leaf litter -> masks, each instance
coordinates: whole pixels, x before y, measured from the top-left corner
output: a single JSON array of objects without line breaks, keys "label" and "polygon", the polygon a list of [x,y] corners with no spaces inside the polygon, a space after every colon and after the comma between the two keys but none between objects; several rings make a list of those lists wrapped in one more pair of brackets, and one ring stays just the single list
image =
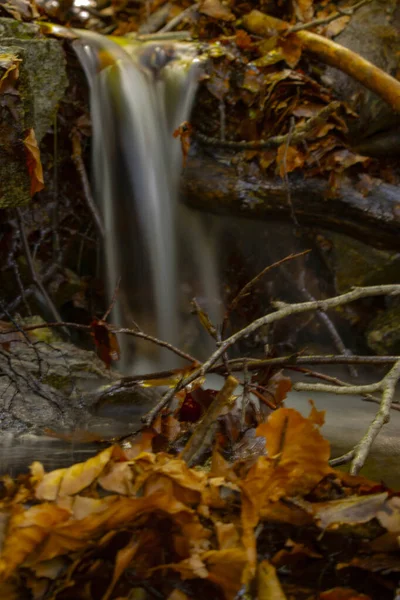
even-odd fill
[{"label": "leaf litter", "polygon": [[[397,586],[399,569],[400,497],[380,484],[342,473],[329,467],[329,444],[322,435],[323,414],[312,405],[310,416],[306,418],[293,409],[280,407],[256,428],[256,438],[262,442],[263,450],[250,461],[228,460],[221,445],[215,444],[211,458],[191,468],[184,459],[188,449],[156,452],[151,449],[152,437],[144,432],[135,443],[110,446],[85,462],[46,473],[40,463],[33,463],[29,473],[15,479],[3,478],[1,505],[0,597],[5,600],[24,598],[63,600],[103,600],[143,598],[197,599],[207,594],[210,598],[232,600],[237,598],[326,600],[392,598]],[[176,436],[179,420],[175,418],[175,431],[170,437]],[[232,384],[227,392],[231,395],[236,387]]]}]

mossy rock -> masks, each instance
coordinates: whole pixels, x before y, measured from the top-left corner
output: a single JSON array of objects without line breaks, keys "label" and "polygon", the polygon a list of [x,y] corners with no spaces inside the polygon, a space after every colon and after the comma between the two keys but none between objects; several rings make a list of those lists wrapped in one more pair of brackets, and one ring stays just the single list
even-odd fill
[{"label": "mossy rock", "polygon": [[12,19],[0,18],[0,55],[14,57],[19,61],[19,76],[13,89],[6,89],[0,96],[0,208],[4,208],[26,204],[30,199],[30,179],[27,168],[25,148],[23,142],[28,129],[34,129],[38,145],[53,122],[59,102],[64,95],[67,84],[66,63],[63,49],[59,41],[42,36],[36,24],[18,22]]},{"label": "mossy rock", "polygon": [[400,265],[400,254],[396,252],[384,251],[369,246],[359,241],[344,235],[333,233],[326,233],[325,236],[333,242],[333,247],[329,261],[335,277],[335,284],[338,293],[342,293],[347,291],[354,286],[361,286],[391,284],[399,283]]},{"label": "mossy rock", "polygon": [[366,334],[366,339],[369,347],[376,353],[380,355],[400,355],[400,306],[396,306],[380,314],[371,322]]}]

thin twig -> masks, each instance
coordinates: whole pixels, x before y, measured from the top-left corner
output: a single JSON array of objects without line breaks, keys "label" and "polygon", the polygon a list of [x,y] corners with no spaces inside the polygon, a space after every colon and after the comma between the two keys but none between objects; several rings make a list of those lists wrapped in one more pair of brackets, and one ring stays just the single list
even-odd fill
[{"label": "thin twig", "polygon": [[[358,287],[348,292],[338,296],[324,300],[318,300],[314,302],[307,302],[295,304],[290,304],[279,302],[274,303],[278,310],[274,312],[261,317],[223,341],[218,348],[200,367],[196,369],[189,375],[183,379],[178,389],[182,389],[199,377],[204,376],[210,369],[223,355],[229,348],[242,338],[248,336],[264,326],[292,315],[308,312],[315,310],[326,310],[349,303],[362,298],[384,295],[400,295],[400,285],[392,284],[394,285],[385,285],[365,287]],[[172,397],[171,391],[168,391],[161,400],[160,403],[166,405]],[[376,391],[376,387],[372,386],[361,386],[363,392],[367,393]],[[148,424],[156,413],[151,411],[144,417],[144,421]],[[340,393],[347,392],[348,388],[333,388]]]},{"label": "thin twig", "polygon": [[182,12],[172,19],[163,27],[157,33],[165,33],[169,32],[173,29],[179,24],[187,17],[193,12],[198,11],[196,10],[200,7],[200,3],[196,3],[183,10]]},{"label": "thin twig", "polygon": [[[295,366],[290,366],[289,369],[298,372],[306,374],[309,377],[323,380],[338,386],[340,387],[351,386],[352,384],[335,377],[322,373],[311,370],[307,368]],[[380,399],[374,396],[368,395],[364,397],[364,400],[380,404]]]},{"label": "thin twig", "polygon": [[347,464],[352,461],[353,458],[355,454],[355,450],[353,449],[345,454],[338,457],[329,461],[329,464],[333,467],[341,466],[342,465]]},{"label": "thin twig", "polygon": [[86,170],[82,156],[82,152],[79,133],[75,128],[72,132],[71,137],[73,149],[72,158],[81,180],[82,187],[87,206],[91,214],[99,234],[104,240],[105,234],[105,230],[103,222],[92,195]]},{"label": "thin twig", "polygon": [[316,116],[312,117],[304,123],[296,127],[291,134],[280,135],[272,137],[266,140],[240,141],[222,140],[218,138],[210,137],[198,131],[194,132],[195,137],[202,143],[212,147],[217,147],[231,149],[249,149],[258,150],[272,148],[277,148],[283,144],[287,143],[289,137],[292,144],[296,145],[312,135],[314,130],[323,123],[325,123],[329,116],[340,107],[340,102],[333,101],[319,112]]},{"label": "thin twig", "polygon": [[293,223],[295,227],[299,227],[299,225],[295,212],[292,200],[290,187],[290,183],[288,175],[287,164],[287,158],[288,152],[292,139],[295,128],[295,120],[293,116],[290,119],[290,125],[289,130],[285,144],[283,158],[282,157],[283,167],[283,178],[286,190],[287,203],[289,207],[290,211],[290,215]]},{"label": "thin twig", "polygon": [[306,250],[301,252],[289,255],[264,268],[264,269],[253,278],[241,289],[230,303],[225,313],[222,325],[221,332],[222,337],[224,336],[229,318],[229,316],[237,307],[240,301],[249,294],[250,291],[259,280],[263,278],[266,273],[275,268],[280,266],[284,263],[303,256],[309,253],[312,250]]},{"label": "thin twig", "polygon": [[[326,313],[318,310],[316,314],[318,319],[322,322],[328,333],[335,347],[339,353],[345,356],[351,356],[352,354],[350,350],[345,346],[337,329],[333,322]],[[300,290],[305,299],[311,301],[315,301],[315,299],[307,289],[304,284],[300,288]],[[351,377],[357,377],[358,374],[356,369],[353,364],[349,364],[348,367]]]},{"label": "thin twig", "polygon": [[111,312],[114,307],[115,303],[116,303],[119,291],[121,279],[121,277],[119,277],[116,283],[111,301],[109,306],[102,318],[103,321],[106,321]]},{"label": "thin twig", "polygon": [[[27,264],[32,280],[44,298],[51,313],[56,321],[60,322],[61,318],[56,307],[47,292],[39,276],[36,271],[32,258],[22,218],[21,210],[16,207],[16,212],[17,220],[20,232],[21,240]],[[64,327],[64,331],[68,334],[68,333]]]},{"label": "thin twig", "polygon": [[356,10],[367,4],[373,0],[362,0],[353,6],[347,9],[343,9],[337,8],[338,11],[327,17],[316,19],[307,23],[299,23],[292,27],[287,30],[286,35],[298,32],[299,31],[311,29],[316,27],[321,26],[327,25],[336,20],[344,16],[352,16]]},{"label": "thin twig", "polygon": [[237,379],[229,375],[222,388],[218,393],[200,422],[195,429],[181,453],[179,457],[191,465],[207,446],[210,438],[210,433],[214,428],[218,418],[222,411],[230,401],[235,390],[239,383]]}]

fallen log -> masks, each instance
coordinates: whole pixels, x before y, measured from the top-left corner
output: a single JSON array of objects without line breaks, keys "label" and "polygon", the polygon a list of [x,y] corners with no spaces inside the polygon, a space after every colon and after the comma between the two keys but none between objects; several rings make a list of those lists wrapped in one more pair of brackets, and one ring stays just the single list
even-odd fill
[{"label": "fallen log", "polygon": [[335,197],[328,197],[329,183],[321,178],[306,179],[300,175],[289,175],[290,202],[286,182],[277,177],[273,179],[250,175],[246,176],[239,175],[235,167],[230,165],[229,155],[225,160],[198,154],[189,159],[181,179],[181,194],[184,201],[192,207],[213,213],[238,215],[255,219],[275,220],[289,220],[293,210],[299,224],[305,226],[338,231],[349,235],[378,248],[400,250],[400,188],[383,182],[374,184],[367,196],[363,196],[356,188],[348,184],[340,186]]}]

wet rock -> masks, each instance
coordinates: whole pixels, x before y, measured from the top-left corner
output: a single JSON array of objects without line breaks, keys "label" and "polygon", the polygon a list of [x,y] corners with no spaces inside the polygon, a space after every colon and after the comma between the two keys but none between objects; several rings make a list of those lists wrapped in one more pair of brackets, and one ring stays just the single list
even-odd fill
[{"label": "wet rock", "polygon": [[6,89],[0,96],[0,209],[25,204],[30,201],[30,180],[27,168],[25,151],[23,140],[30,128],[34,129],[38,144],[53,122],[58,103],[63,96],[67,85],[65,58],[61,44],[57,40],[46,38],[40,34],[38,26],[30,23],[25,24],[11,19],[0,18],[0,54],[6,56],[14,56],[18,62],[19,76],[14,86]]},{"label": "wet rock", "polygon": [[[92,351],[83,350],[71,344],[60,341],[49,343],[45,341],[28,342],[21,340],[0,347],[0,432],[12,434],[30,433],[41,434],[48,429],[57,432],[71,432],[77,429],[101,432],[101,435],[112,437],[121,433],[121,427],[113,428],[113,420],[124,422],[129,431],[139,428],[141,416],[147,412],[158,396],[157,392],[136,386],[127,390],[121,395],[117,390],[113,391],[111,384],[119,381],[120,375],[114,371],[109,371]],[[118,397],[119,407],[116,418],[105,408]],[[101,400],[101,410],[97,409]]]}]

